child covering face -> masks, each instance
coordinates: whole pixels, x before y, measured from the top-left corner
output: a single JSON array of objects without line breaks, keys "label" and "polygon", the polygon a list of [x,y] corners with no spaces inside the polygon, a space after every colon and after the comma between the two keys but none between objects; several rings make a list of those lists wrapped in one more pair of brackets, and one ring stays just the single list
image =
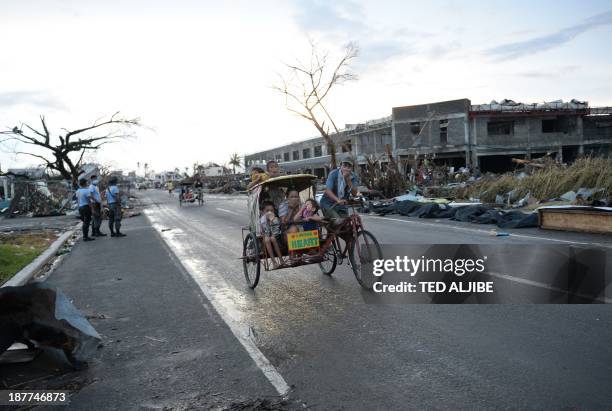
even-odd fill
[{"label": "child covering face", "polygon": [[260,221],[262,228],[262,232],[267,236],[276,236],[281,234],[280,227],[280,220],[276,215],[274,211],[274,206],[268,203],[262,211],[262,215]]}]

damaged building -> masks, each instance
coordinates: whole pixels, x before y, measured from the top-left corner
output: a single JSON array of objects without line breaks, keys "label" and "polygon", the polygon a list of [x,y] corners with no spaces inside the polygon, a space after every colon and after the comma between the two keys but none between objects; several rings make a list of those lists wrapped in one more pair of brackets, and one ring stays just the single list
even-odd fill
[{"label": "damaged building", "polygon": [[[472,105],[468,98],[434,103],[392,108],[390,116],[357,124],[347,124],[341,132],[332,136],[336,147],[338,161],[351,155],[361,167],[367,163],[368,158],[376,158],[384,165],[387,161],[387,151],[409,165],[416,165],[425,158],[435,163],[458,167],[466,165],[479,168],[483,171],[503,172],[514,168],[511,158],[535,158],[550,154],[560,161],[568,162],[580,155],[607,155],[612,153],[612,107],[589,107],[588,103],[574,100],[567,102],[558,101],[534,104],[525,104],[507,100],[485,104]],[[291,172],[308,172],[324,178],[329,171],[330,158],[326,143],[321,136],[246,155],[245,160],[247,167],[274,159],[282,164],[283,171]]]}]

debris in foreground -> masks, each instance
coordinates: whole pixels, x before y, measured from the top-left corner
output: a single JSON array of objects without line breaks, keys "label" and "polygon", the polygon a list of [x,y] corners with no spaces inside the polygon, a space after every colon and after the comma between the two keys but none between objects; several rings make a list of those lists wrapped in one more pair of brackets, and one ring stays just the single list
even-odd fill
[{"label": "debris in foreground", "polygon": [[0,358],[7,349],[14,343],[23,343],[31,349],[38,347],[49,347],[62,350],[70,363],[76,370],[87,366],[87,361],[95,352],[101,342],[100,336],[87,320],[59,289],[49,287],[41,282],[18,287],[5,287],[0,289],[0,305],[3,309],[0,313]]}]

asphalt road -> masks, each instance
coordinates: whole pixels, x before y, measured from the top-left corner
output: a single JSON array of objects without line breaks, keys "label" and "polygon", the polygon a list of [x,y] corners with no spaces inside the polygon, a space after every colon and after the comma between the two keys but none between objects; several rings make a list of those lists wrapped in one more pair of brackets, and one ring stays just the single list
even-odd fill
[{"label": "asphalt road", "polygon": [[[247,225],[246,197],[240,196],[206,196],[205,206],[189,205],[179,208],[178,199],[160,191],[149,191],[143,194],[148,217],[200,287],[206,290],[214,305],[225,319],[244,331],[291,388],[291,396],[315,408],[326,409],[386,409],[459,408],[556,409],[568,407],[583,409],[610,409],[612,401],[612,305],[370,305],[363,302],[361,290],[347,264],[340,266],[332,277],[323,276],[316,265],[262,273],[260,284],[254,291],[246,287],[241,262],[242,244],[241,227]],[[481,244],[558,244],[577,243],[611,247],[610,237],[570,233],[544,232],[537,229],[503,230],[512,232],[511,237],[491,237],[488,233],[491,227],[445,221],[419,220],[394,216],[390,218],[364,217],[365,226],[384,244],[464,243]]]}]

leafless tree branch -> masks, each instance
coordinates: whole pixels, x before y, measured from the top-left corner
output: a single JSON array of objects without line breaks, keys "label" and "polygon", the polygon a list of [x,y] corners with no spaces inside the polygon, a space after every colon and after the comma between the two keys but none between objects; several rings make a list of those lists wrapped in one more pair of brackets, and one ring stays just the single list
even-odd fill
[{"label": "leafless tree branch", "polygon": [[328,52],[321,52],[313,41],[310,41],[311,47],[310,63],[305,64],[297,60],[295,64],[285,64],[287,71],[285,76],[280,76],[280,85],[272,87],[285,97],[285,105],[288,111],[311,122],[320,133],[326,142],[329,150],[332,167],[336,167],[335,145],[329,133],[329,126],[326,126],[326,122],[330,124],[337,135],[339,130],[331,114],[325,104],[325,100],[334,86],[356,79],[356,76],[349,71],[350,64],[358,55],[358,46],[352,42],[346,45],[342,56],[335,65],[330,65],[328,61]]}]

